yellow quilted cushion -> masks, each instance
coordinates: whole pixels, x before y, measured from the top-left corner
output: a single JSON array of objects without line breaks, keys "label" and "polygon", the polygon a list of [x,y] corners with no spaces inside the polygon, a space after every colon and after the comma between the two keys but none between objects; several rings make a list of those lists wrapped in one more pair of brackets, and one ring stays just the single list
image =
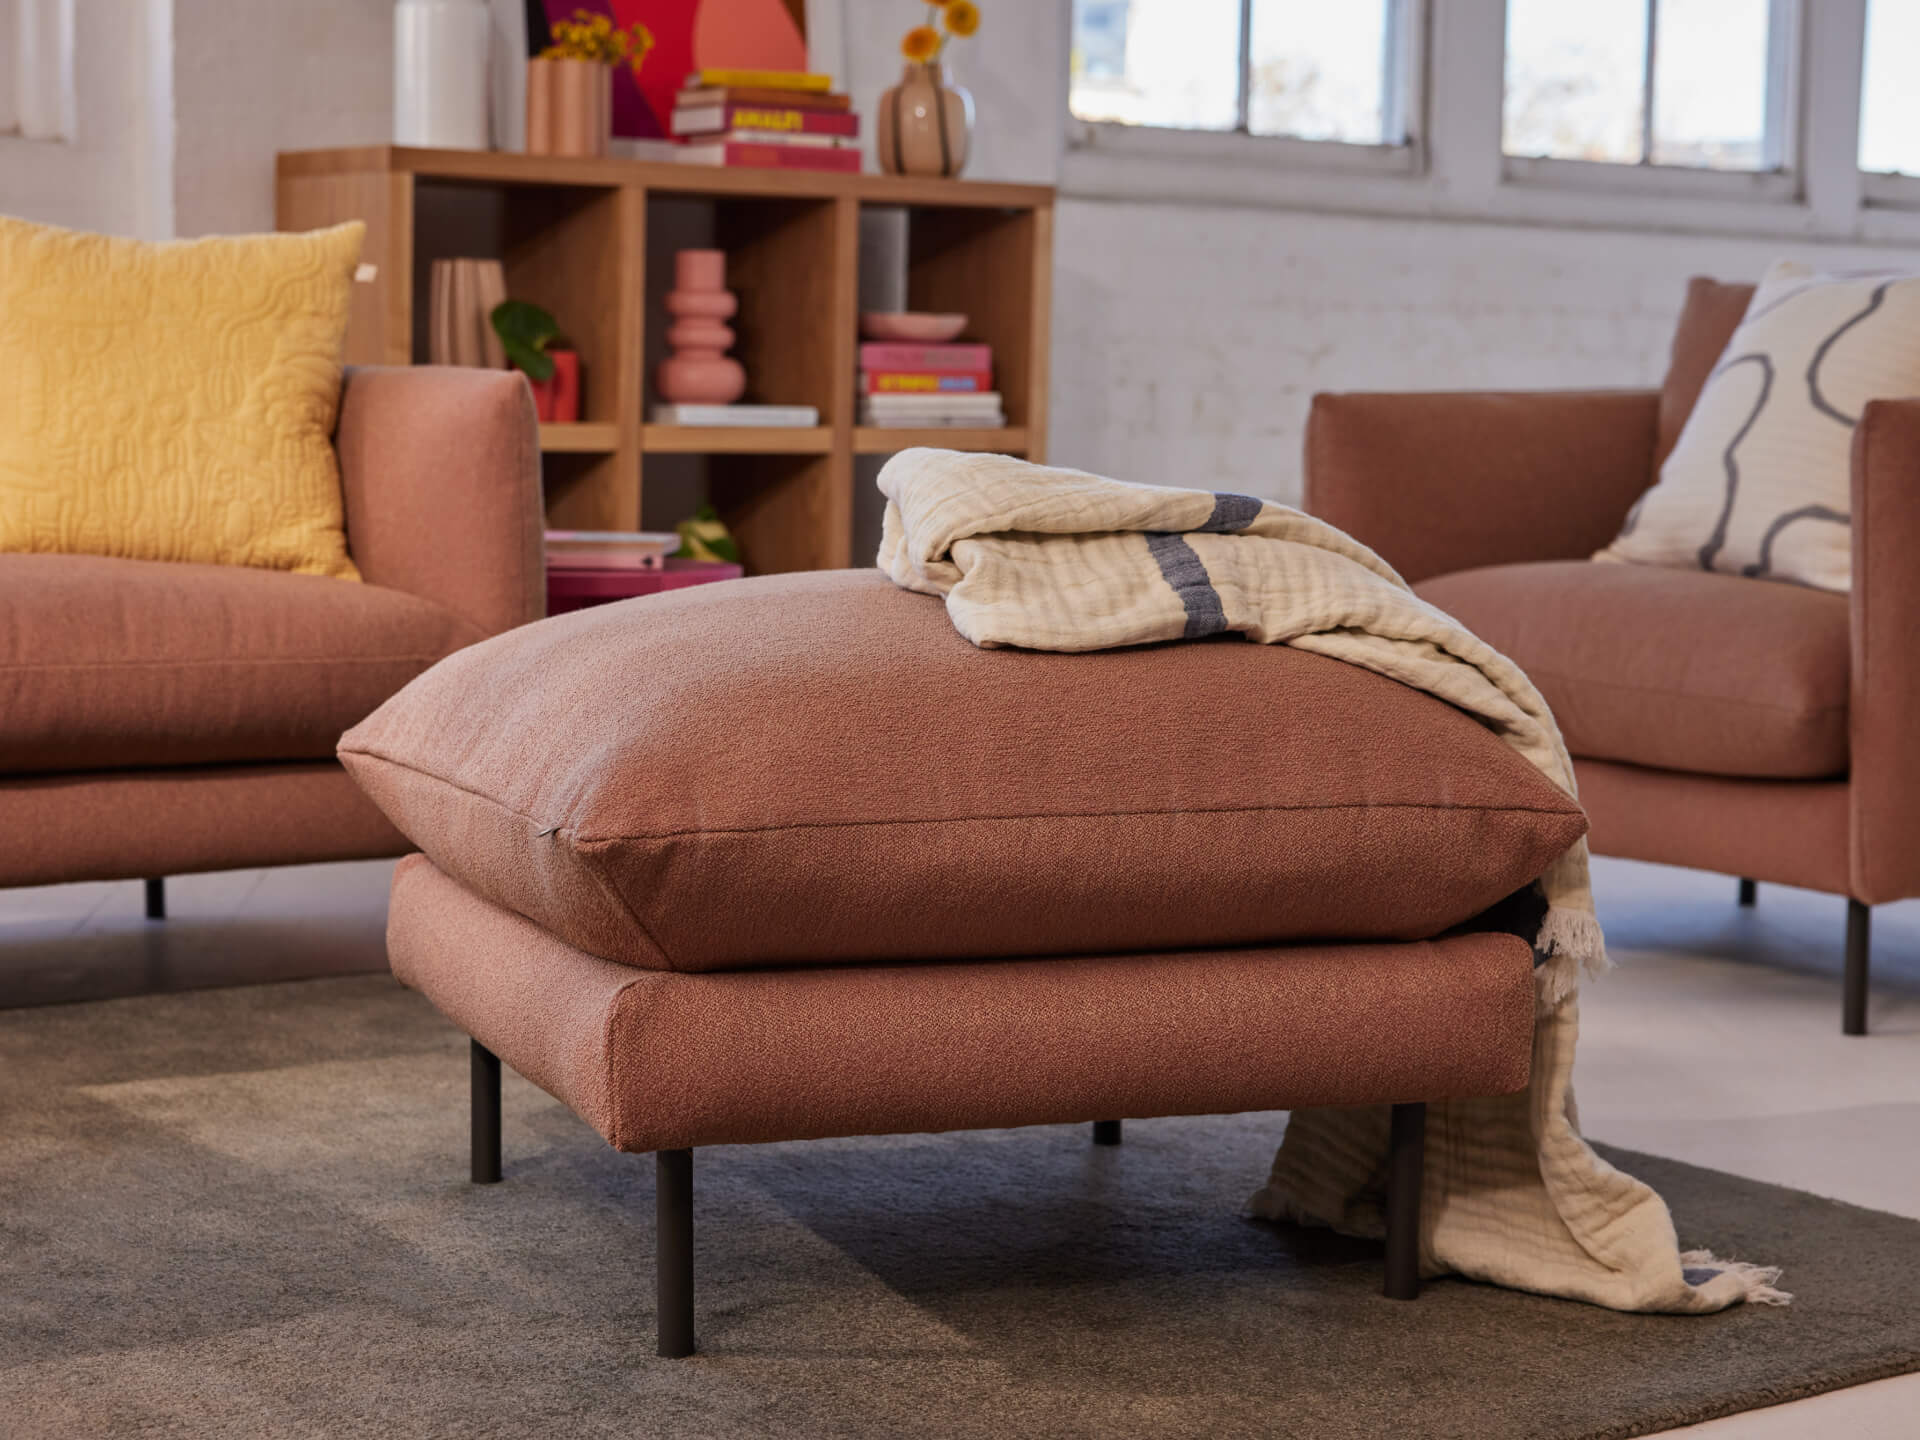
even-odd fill
[{"label": "yellow quilted cushion", "polygon": [[308,234],[236,236],[157,244],[75,232],[0,217],[0,551],[83,553],[154,560],[238,564],[358,580],[346,550],[340,484],[330,439],[339,400],[342,345],[364,226],[356,222]]}]

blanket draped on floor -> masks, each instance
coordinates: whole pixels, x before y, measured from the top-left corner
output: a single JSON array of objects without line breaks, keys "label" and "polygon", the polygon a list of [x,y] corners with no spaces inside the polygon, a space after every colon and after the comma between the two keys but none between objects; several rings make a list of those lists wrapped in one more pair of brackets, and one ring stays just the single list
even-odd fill
[{"label": "blanket draped on floor", "polygon": [[[1548,706],[1518,667],[1413,593],[1385,562],[1347,535],[1294,509],[1243,495],[1141,485],[989,455],[914,448],[895,455],[878,478],[887,502],[878,565],[900,586],[944,598],[955,627],[975,645],[1075,652],[1240,632],[1254,642],[1292,645],[1359,666],[1432,694],[1479,719],[1572,796],[1574,771]],[[1531,1087],[1518,1095],[1429,1106],[1422,1268],[1633,1311],[1707,1312],[1745,1300],[1785,1303],[1774,1269],[1680,1251],[1670,1214],[1657,1193],[1601,1160],[1579,1135],[1571,1084],[1580,978],[1606,969],[1605,943],[1594,914],[1584,839],[1556,861],[1539,883],[1548,904],[1536,944],[1537,1014]],[[1384,1106],[1294,1112],[1267,1184],[1251,1200],[1255,1214],[1381,1235],[1388,1112]]]}]

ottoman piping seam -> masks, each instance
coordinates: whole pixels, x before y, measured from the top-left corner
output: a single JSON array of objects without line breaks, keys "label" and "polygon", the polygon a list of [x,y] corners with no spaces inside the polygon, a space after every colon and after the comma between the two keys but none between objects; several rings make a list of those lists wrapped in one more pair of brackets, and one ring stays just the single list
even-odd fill
[{"label": "ottoman piping seam", "polygon": [[792,822],[771,825],[703,826],[669,830],[588,835],[576,830],[572,832],[576,845],[601,847],[626,841],[674,839],[688,836],[761,834],[800,830],[819,830],[977,823],[1008,823],[1041,820],[1091,820],[1181,816],[1410,809],[1455,812],[1555,815],[1573,817],[1585,814],[1575,804],[1569,808],[1527,805],[1469,804],[1411,801],[1403,802],[1342,802],[1326,804],[1280,804],[1121,810],[1037,812],[886,819]]}]

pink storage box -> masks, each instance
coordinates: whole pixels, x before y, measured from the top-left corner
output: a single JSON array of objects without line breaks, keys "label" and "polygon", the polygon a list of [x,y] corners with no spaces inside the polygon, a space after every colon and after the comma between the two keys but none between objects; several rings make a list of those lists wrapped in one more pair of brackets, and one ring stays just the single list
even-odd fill
[{"label": "pink storage box", "polygon": [[736,563],[668,558],[660,570],[610,569],[549,569],[547,576],[547,614],[556,615],[592,606],[699,584],[743,577],[743,567]]}]

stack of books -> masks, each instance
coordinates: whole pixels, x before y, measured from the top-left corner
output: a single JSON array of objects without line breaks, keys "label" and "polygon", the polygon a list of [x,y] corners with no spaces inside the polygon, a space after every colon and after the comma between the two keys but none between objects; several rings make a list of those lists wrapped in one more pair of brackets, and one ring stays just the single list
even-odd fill
[{"label": "stack of books", "polygon": [[650,571],[663,569],[666,558],[680,547],[680,537],[674,533],[559,530],[545,531],[547,563],[549,571]]},{"label": "stack of books", "polygon": [[884,428],[1002,428],[1006,423],[1000,394],[993,389],[991,346],[978,343],[926,345],[868,341],[859,347],[860,424]]},{"label": "stack of books", "polygon": [[832,92],[829,76],[791,71],[704,70],[691,75],[676,100],[670,126],[682,163],[855,172],[861,168],[858,116],[851,111],[849,96]]}]

